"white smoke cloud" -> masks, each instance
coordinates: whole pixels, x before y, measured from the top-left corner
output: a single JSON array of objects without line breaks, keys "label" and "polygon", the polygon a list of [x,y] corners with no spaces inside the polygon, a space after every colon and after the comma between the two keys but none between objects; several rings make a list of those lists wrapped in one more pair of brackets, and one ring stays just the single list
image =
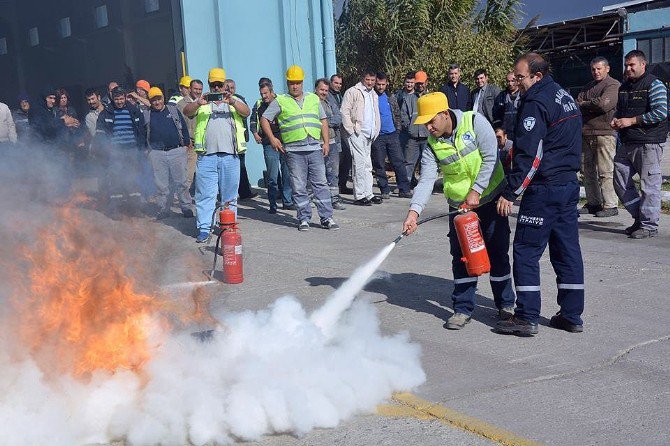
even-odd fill
[{"label": "white smoke cloud", "polygon": [[47,381],[32,360],[13,361],[4,347],[0,352],[0,423],[3,427],[0,443],[8,445],[45,444],[66,446],[106,442],[124,438],[131,445],[228,444],[237,439],[256,440],[267,434],[289,432],[300,435],[318,427],[328,428],[357,413],[370,412],[394,391],[412,389],[426,380],[420,364],[420,347],[409,342],[407,335],[382,336],[374,307],[365,301],[355,302],[328,337],[312,322],[296,299],[284,296],[263,311],[219,315],[226,328],[216,332],[210,341],[203,342],[187,333],[168,335],[140,376],[128,371],[118,371],[112,375],[100,372],[87,385],[66,376]]}]

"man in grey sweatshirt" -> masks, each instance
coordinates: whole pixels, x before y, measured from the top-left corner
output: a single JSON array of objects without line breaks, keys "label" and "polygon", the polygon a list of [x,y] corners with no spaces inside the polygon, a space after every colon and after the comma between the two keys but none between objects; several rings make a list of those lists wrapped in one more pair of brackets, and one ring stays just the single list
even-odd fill
[{"label": "man in grey sweatshirt", "polygon": [[[420,179],[415,189],[406,220],[403,225],[403,232],[410,234],[416,230],[418,218],[428,203],[437,175],[438,165],[444,176],[444,193],[451,210],[470,209],[478,214],[485,245],[491,261],[490,281],[496,307],[499,311],[499,319],[503,320],[512,317],[515,297],[511,281],[511,269],[508,255],[510,231],[508,219],[499,215],[496,210],[496,202],[506,184],[503,168],[497,156],[497,143],[493,129],[484,116],[471,111],[465,112],[450,109],[445,94],[438,92],[422,96],[417,102],[418,114],[413,124],[424,124],[429,133],[428,144],[422,154]],[[454,313],[447,322],[447,328],[457,330],[462,328],[470,321],[475,305],[475,294],[478,277],[469,277],[465,265],[461,260],[462,254],[454,224],[455,215],[451,215],[449,221],[449,237],[454,285],[452,296]]]}]

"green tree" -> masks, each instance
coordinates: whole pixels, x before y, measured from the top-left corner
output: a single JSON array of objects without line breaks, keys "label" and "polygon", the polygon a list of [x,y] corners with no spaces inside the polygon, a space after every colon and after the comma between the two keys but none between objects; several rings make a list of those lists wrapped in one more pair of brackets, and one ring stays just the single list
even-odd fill
[{"label": "green tree", "polygon": [[474,0],[348,0],[343,12],[336,25],[336,32],[338,65],[348,84],[356,83],[360,70],[368,67],[386,72],[395,88],[401,85],[406,72],[412,70],[425,70],[430,77],[430,90],[436,90],[446,79],[450,63],[458,63],[463,68],[463,81],[470,84],[475,70],[481,68],[487,69],[492,82],[502,85],[515,57],[520,50],[520,43],[515,25],[521,4],[520,0],[490,0],[482,10],[477,11],[478,2]]}]

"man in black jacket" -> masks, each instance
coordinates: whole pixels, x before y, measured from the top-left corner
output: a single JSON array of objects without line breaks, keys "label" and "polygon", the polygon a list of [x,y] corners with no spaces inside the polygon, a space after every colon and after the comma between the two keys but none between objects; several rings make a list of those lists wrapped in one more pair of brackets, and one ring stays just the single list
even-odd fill
[{"label": "man in black jacket", "polygon": [[126,91],[120,87],[116,87],[111,91],[112,101],[99,115],[96,127],[96,146],[105,154],[104,158],[107,163],[107,176],[105,189],[109,192],[108,210],[111,217],[118,220],[121,216],[121,208],[125,205],[129,214],[137,215],[141,213],[142,200],[139,182],[141,157],[146,147],[146,133],[145,120],[141,111],[136,107],[126,103]]},{"label": "man in black jacket", "polygon": [[461,74],[461,67],[457,64],[450,64],[448,73],[449,81],[442,86],[439,90],[447,96],[449,107],[451,109],[458,109],[462,111],[468,111],[472,109],[472,98],[469,88],[460,82]]},{"label": "man in black jacket", "polygon": [[[638,50],[634,50],[625,55],[625,82],[620,86],[616,113],[611,125],[613,129],[618,130],[621,143],[614,158],[615,171],[614,182],[615,191],[634,220],[633,224],[624,231],[633,239],[642,239],[656,236],[660,219],[662,178],[660,164],[668,129],[668,92],[663,82],[647,71],[647,62],[645,54]],[[637,173],[640,177],[641,195],[637,190],[632,177]]]},{"label": "man in black jacket", "polygon": [[507,74],[506,79],[507,88],[499,93],[495,100],[493,108],[493,124],[494,128],[500,127],[506,132],[507,138],[513,141],[515,140],[515,130],[517,113],[521,94],[519,90],[518,84],[513,71]]},{"label": "man in black jacket", "polygon": [[56,93],[54,89],[50,87],[45,87],[41,90],[40,97],[40,101],[29,110],[29,124],[37,141],[51,144],[61,142],[65,136],[65,131],[67,127],[79,127],[79,121],[65,114],[62,118],[57,117],[55,107],[56,97]]}]

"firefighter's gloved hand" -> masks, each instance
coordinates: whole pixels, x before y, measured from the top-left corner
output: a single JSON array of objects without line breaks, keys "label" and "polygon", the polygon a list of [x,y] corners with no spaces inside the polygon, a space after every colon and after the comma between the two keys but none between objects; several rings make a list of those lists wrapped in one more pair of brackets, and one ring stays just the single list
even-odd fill
[{"label": "firefighter's gloved hand", "polygon": [[418,226],[417,221],[418,217],[418,213],[416,211],[410,210],[403,224],[402,232],[408,235],[412,234],[416,230]]}]

